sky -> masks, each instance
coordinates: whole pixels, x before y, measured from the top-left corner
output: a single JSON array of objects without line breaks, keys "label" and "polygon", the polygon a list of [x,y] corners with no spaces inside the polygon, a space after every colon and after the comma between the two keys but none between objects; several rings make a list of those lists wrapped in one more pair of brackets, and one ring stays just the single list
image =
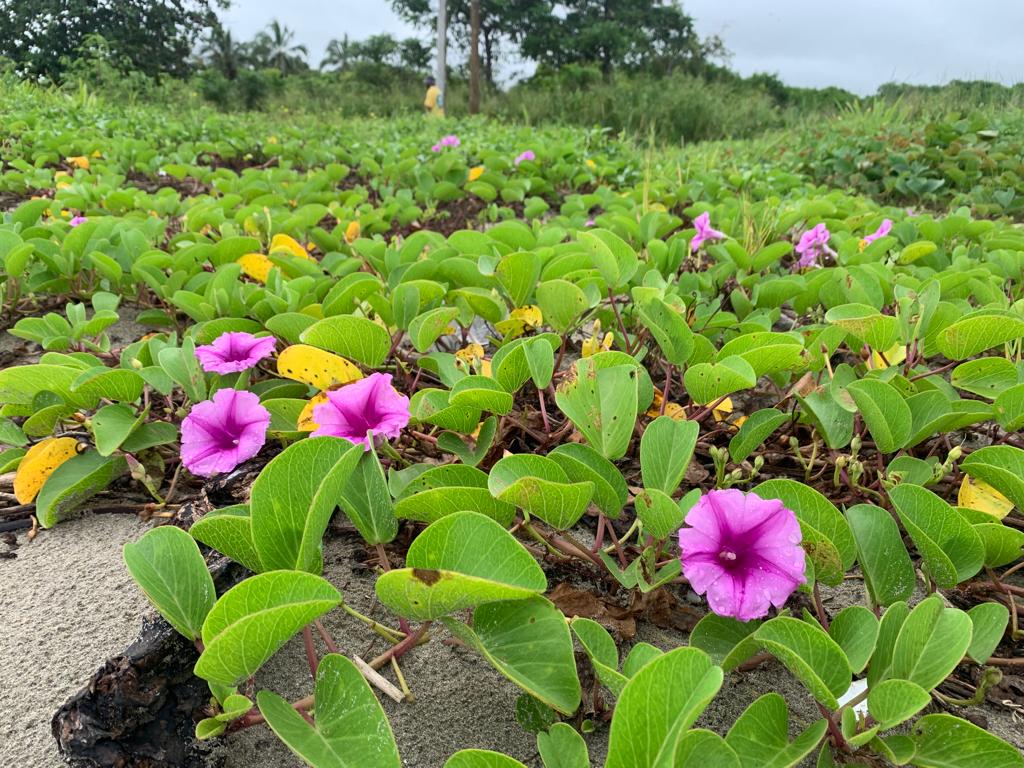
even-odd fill
[{"label": "sky", "polygon": [[[952,79],[989,79],[1009,84],[1024,81],[1024,1],[1016,0],[858,0],[683,0],[684,10],[695,18],[699,34],[721,36],[732,53],[731,65],[740,75],[773,71],[790,85],[810,87],[837,85],[862,95],[873,93],[880,84],[891,81],[938,85]],[[309,46],[311,64],[318,64],[328,40],[348,34],[352,40],[387,31],[399,38],[421,34],[397,18],[386,0],[259,0],[232,0],[232,7],[222,16],[227,26],[241,39],[249,39],[274,16],[296,32],[297,41]]]}]

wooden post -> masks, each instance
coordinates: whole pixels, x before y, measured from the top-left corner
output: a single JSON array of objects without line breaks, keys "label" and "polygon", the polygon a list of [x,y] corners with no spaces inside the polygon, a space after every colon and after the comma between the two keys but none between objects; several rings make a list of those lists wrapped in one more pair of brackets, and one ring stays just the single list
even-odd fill
[{"label": "wooden post", "polygon": [[480,82],[481,76],[480,67],[479,44],[480,18],[480,0],[471,0],[470,7],[471,38],[470,43],[470,72],[469,95],[469,114],[478,114],[480,109]]},{"label": "wooden post", "polygon": [[447,113],[446,70],[446,39],[447,15],[446,0],[438,0],[437,37],[436,84],[440,90],[443,98],[443,104]]}]

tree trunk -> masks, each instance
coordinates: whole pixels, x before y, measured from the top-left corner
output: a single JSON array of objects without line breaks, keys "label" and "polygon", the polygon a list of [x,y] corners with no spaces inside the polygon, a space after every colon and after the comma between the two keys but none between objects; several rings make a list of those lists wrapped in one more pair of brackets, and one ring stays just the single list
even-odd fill
[{"label": "tree trunk", "polygon": [[470,23],[471,27],[470,50],[469,112],[471,115],[478,114],[480,107],[480,80],[481,76],[480,67],[479,42],[480,24],[480,0],[471,0],[470,7]]}]

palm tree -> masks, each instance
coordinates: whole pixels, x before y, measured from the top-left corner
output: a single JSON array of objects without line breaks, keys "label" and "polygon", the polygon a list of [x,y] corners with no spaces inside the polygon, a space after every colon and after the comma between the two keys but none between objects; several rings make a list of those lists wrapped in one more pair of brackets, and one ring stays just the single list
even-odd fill
[{"label": "palm tree", "polygon": [[257,39],[257,47],[267,65],[277,69],[283,74],[287,74],[301,68],[305,63],[305,57],[309,55],[306,45],[293,44],[294,32],[275,19],[268,25],[267,30],[261,33]]},{"label": "palm tree", "polygon": [[359,43],[351,41],[346,33],[342,39],[331,39],[327,45],[324,58],[319,65],[321,70],[332,68],[338,70],[346,70],[358,54]]},{"label": "palm tree", "polygon": [[200,50],[200,54],[209,65],[219,70],[230,80],[234,80],[237,76],[239,68],[242,62],[243,52],[240,46],[236,44],[230,31],[226,30],[222,27],[216,26],[211,29],[209,35],[202,43]]}]

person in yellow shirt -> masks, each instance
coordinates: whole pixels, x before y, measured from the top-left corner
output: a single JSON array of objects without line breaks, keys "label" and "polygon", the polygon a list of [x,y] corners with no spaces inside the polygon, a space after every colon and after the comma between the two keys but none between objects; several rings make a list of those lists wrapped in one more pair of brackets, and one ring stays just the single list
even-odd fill
[{"label": "person in yellow shirt", "polygon": [[424,80],[427,89],[423,105],[426,113],[434,117],[445,117],[444,104],[444,97],[440,88],[436,84],[436,79],[432,76],[427,76]]}]

